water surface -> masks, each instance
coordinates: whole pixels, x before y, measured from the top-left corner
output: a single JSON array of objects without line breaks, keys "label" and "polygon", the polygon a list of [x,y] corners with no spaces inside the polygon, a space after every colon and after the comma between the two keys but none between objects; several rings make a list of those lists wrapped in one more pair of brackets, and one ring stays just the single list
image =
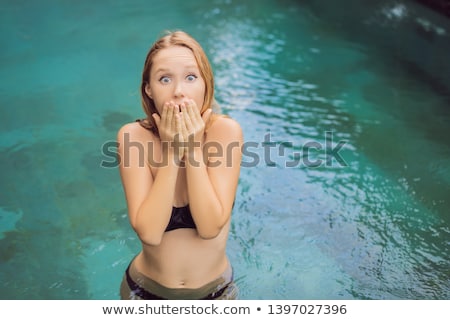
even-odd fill
[{"label": "water surface", "polygon": [[[449,299],[450,187],[449,109],[450,95],[448,58],[450,27],[449,20],[412,2],[381,1],[371,5],[352,3],[352,11],[326,1],[189,1],[160,1],[60,2],[6,2],[0,6],[0,101],[1,105],[0,134],[0,297],[4,299],[118,299],[118,289],[124,269],[139,249],[139,243],[129,225],[118,170],[99,167],[106,159],[101,146],[114,140],[119,126],[143,115],[139,94],[139,78],[147,49],[164,29],[183,29],[197,38],[209,55],[216,77],[216,95],[224,112],[242,123],[246,142],[254,143],[244,157],[228,247],[242,299]],[[339,162],[330,152],[340,144],[339,154],[345,163]],[[305,155],[305,145],[317,147]]]}]

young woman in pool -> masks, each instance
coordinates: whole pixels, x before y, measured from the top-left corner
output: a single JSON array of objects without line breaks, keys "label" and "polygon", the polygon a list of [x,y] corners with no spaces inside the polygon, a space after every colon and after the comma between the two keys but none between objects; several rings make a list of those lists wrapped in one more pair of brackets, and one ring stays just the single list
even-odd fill
[{"label": "young woman in pool", "polygon": [[239,178],[241,158],[242,132],[240,125],[232,119],[212,112],[214,101],[214,81],[211,66],[203,50],[197,41],[181,30],[167,34],[154,43],[147,55],[142,76],[141,91],[143,107],[147,115],[146,119],[124,125],[118,132],[121,177],[127,204],[130,223],[142,243],[142,250],[131,262],[125,273],[120,290],[121,299],[237,299],[237,288],[233,281],[232,268],[226,254],[226,247],[232,210]]}]

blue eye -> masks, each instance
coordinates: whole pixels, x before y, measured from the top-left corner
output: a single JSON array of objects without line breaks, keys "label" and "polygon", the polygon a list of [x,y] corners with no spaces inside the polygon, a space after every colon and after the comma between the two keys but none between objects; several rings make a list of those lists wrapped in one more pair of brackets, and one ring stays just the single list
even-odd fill
[{"label": "blue eye", "polygon": [[190,76],[189,74],[186,78],[187,80],[191,82],[195,80],[196,78],[197,80],[197,76],[192,74]]},{"label": "blue eye", "polygon": [[164,76],[160,78],[159,81],[164,84],[167,84],[171,82],[171,79],[169,77],[165,76]]}]

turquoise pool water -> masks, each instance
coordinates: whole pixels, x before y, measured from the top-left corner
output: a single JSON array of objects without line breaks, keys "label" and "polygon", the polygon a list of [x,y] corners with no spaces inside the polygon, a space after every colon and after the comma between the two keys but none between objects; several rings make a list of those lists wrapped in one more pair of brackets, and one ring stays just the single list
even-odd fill
[{"label": "turquoise pool water", "polygon": [[[238,190],[228,248],[243,299],[450,299],[450,282],[450,167],[450,108],[449,20],[412,2],[379,1],[376,5],[351,0],[345,5],[330,6],[330,1],[135,1],[46,1],[39,2],[9,1],[0,4],[0,150],[0,299],[118,299],[118,288],[124,269],[140,247],[129,225],[118,170],[100,167],[102,161],[111,160],[102,153],[102,146],[113,140],[120,125],[142,116],[138,87],[141,69],[148,47],[164,29],[181,28],[194,35],[206,49],[215,70],[217,97],[224,111],[242,124],[246,141],[258,144],[247,150]],[[306,159],[304,146],[315,146]],[[341,159],[329,152],[334,148]]]}]

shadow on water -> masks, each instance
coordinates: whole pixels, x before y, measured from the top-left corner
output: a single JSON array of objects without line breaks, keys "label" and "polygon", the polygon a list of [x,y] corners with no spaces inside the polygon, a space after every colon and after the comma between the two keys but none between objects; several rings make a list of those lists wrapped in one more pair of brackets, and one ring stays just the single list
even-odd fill
[{"label": "shadow on water", "polygon": [[[136,250],[135,239],[129,239],[130,230],[126,210],[120,198],[113,196],[121,191],[117,168],[106,169],[99,166],[104,158],[101,152],[101,137],[75,136],[71,133],[62,133],[53,139],[42,131],[35,129],[44,139],[26,144],[14,145],[3,149],[0,155],[0,164],[3,169],[0,182],[1,198],[0,260],[2,267],[1,277],[2,288],[1,299],[88,299],[93,296],[108,298],[115,295],[111,293],[111,273],[116,280],[115,286],[117,290],[123,269],[122,265],[128,262],[129,254],[126,248]],[[116,131],[125,120],[131,120],[126,114],[110,112],[105,114],[99,120],[106,132]],[[111,252],[120,251],[121,247],[126,251],[123,257],[118,259],[110,259]],[[80,145],[92,146],[80,153]],[[103,279],[104,286],[95,284]],[[103,262],[92,263],[97,258]],[[87,143],[94,140],[95,144]]]},{"label": "shadow on water", "polygon": [[66,215],[58,206],[58,202],[65,198],[72,199],[66,203],[76,202],[76,198],[82,190],[93,189],[92,185],[84,184],[82,189],[75,188],[69,183],[62,182],[57,186],[52,183],[45,174],[45,161],[40,150],[51,148],[52,144],[38,143],[31,147],[3,151],[0,156],[0,163],[3,169],[0,185],[2,197],[2,207],[13,212],[21,212],[21,219],[17,221],[14,228],[5,233],[5,237],[0,241],[2,269],[2,286],[1,295],[2,299],[71,299],[75,296],[82,297],[86,291],[86,284],[80,272],[83,266],[79,259],[80,249],[75,239],[79,238],[71,228],[63,227],[72,219],[76,221],[77,215]]}]

